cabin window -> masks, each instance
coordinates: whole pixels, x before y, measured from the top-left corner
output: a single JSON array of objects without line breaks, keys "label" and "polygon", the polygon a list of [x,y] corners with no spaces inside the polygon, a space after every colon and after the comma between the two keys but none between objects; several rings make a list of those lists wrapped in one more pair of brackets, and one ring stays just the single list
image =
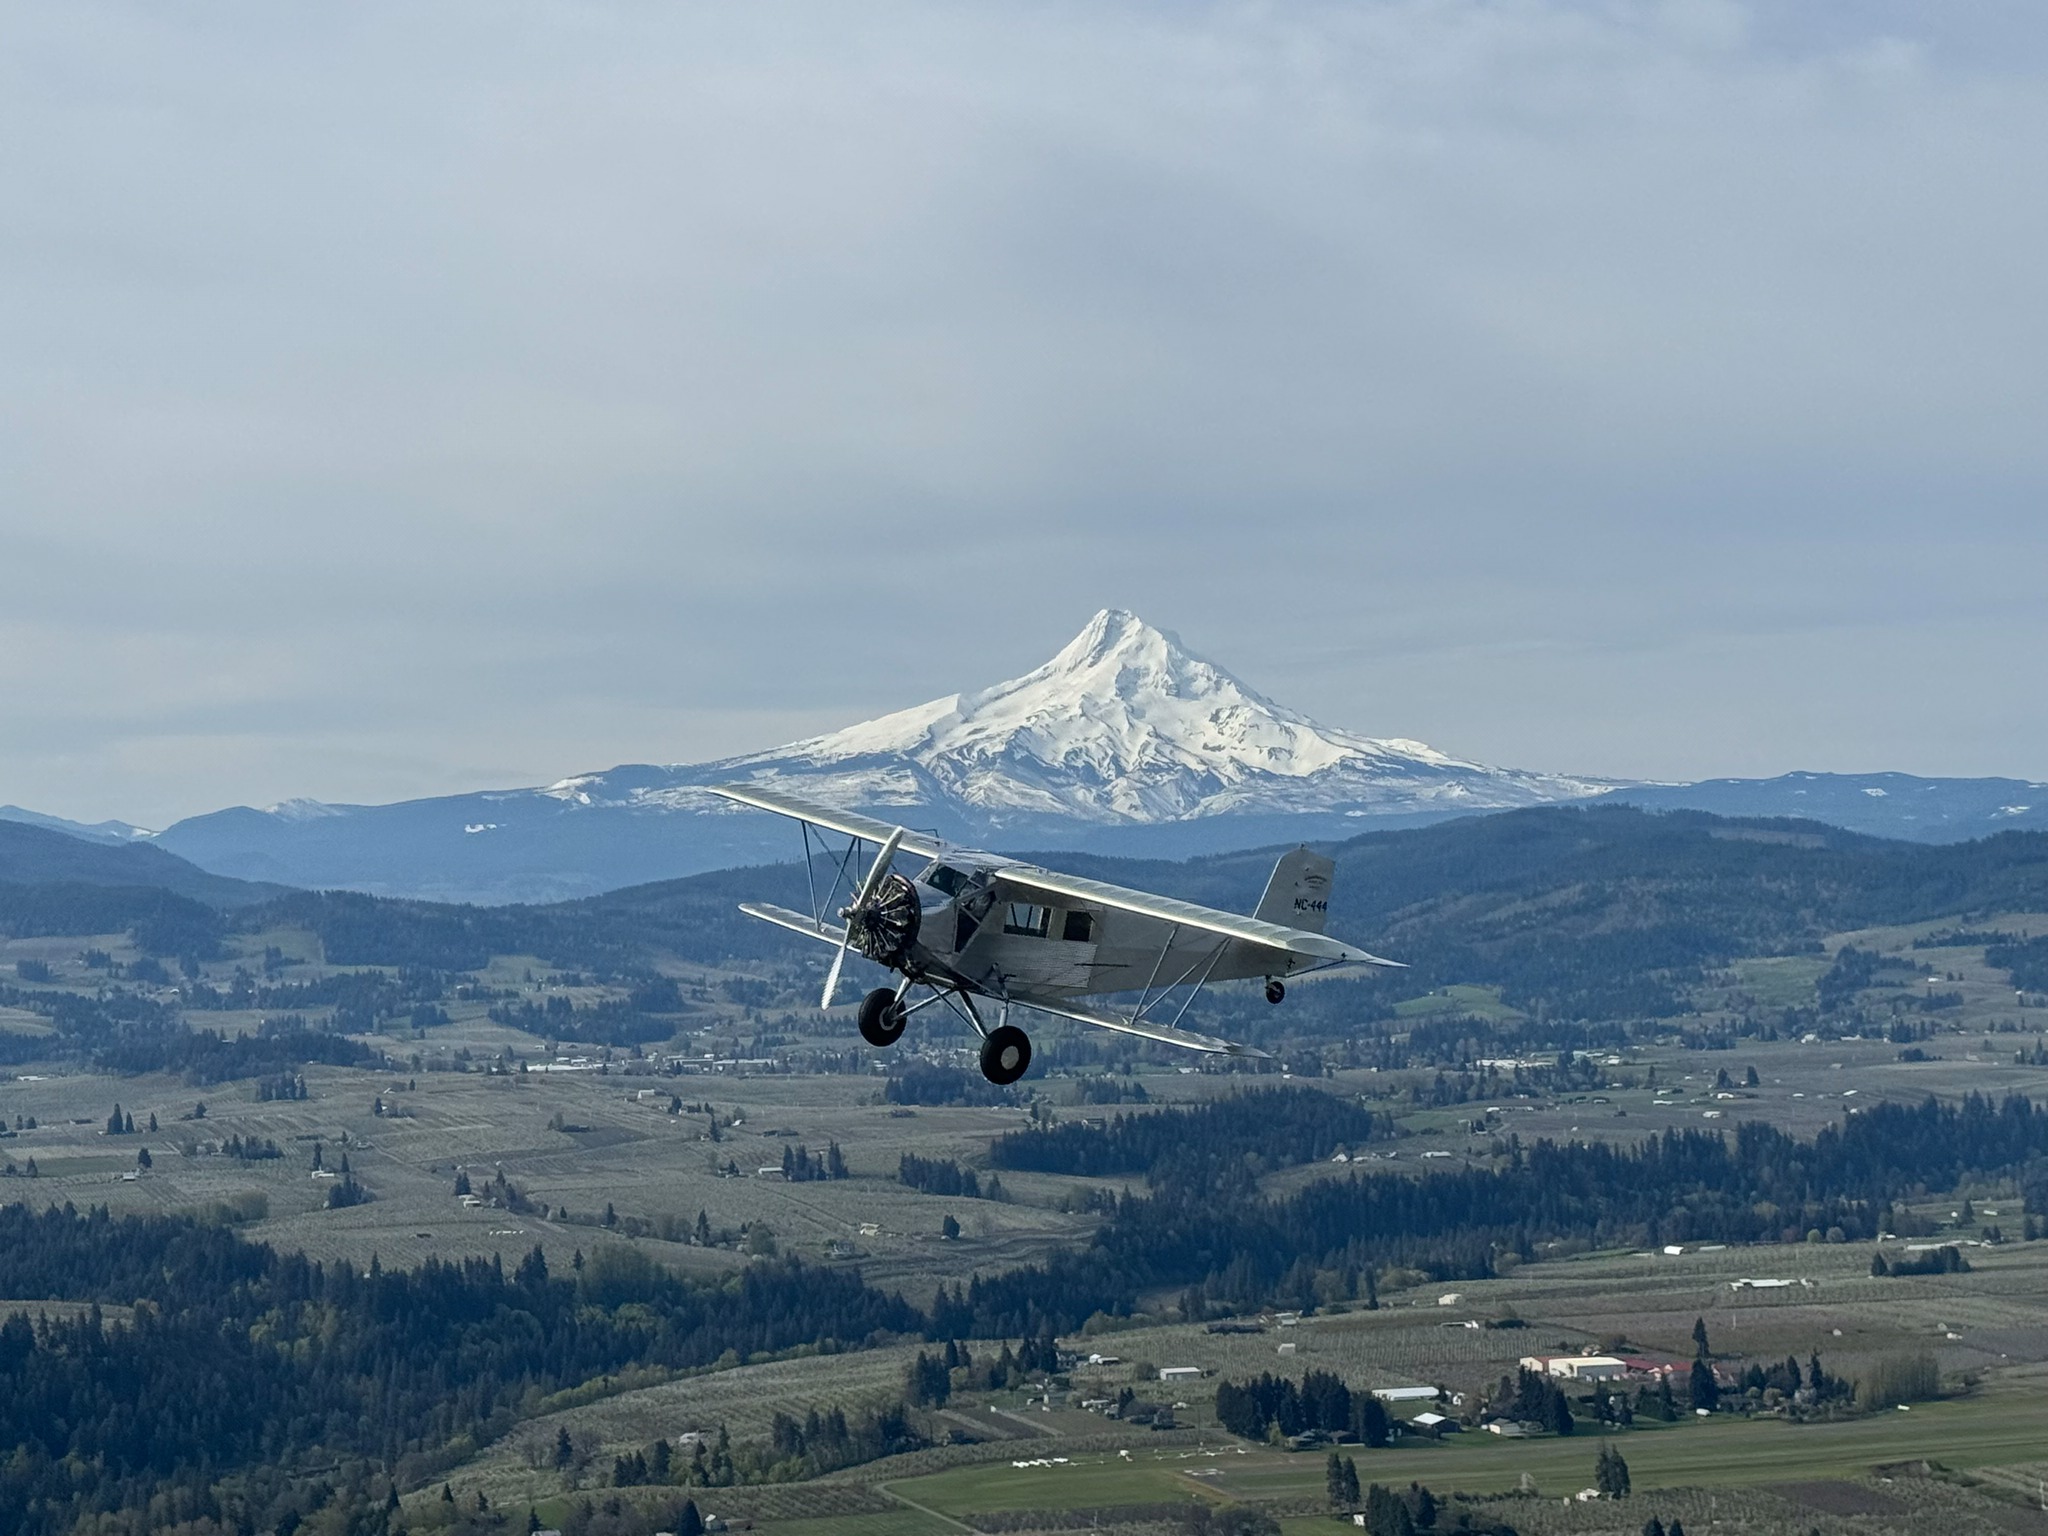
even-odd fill
[{"label": "cabin window", "polygon": [[1093,940],[1094,915],[1085,911],[1069,911],[1065,913],[1062,936],[1065,941],[1087,943]]},{"label": "cabin window", "polygon": [[1046,937],[1049,931],[1052,912],[1051,908],[1029,904],[1013,903],[1008,905],[1004,929],[1005,934],[1038,937]]},{"label": "cabin window", "polygon": [[951,897],[957,897],[967,883],[967,876],[963,871],[941,864],[934,863],[921,877],[922,883]]}]

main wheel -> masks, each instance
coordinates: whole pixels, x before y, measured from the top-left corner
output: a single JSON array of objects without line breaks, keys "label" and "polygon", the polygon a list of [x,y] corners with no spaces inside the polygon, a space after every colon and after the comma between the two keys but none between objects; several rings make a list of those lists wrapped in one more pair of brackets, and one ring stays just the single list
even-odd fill
[{"label": "main wheel", "polygon": [[892,988],[879,988],[867,994],[859,1005],[858,1026],[862,1036],[872,1047],[883,1048],[892,1045],[903,1034],[907,1021],[907,1014]]},{"label": "main wheel", "polygon": [[1265,997],[1269,1004],[1277,1005],[1282,1001],[1285,995],[1285,987],[1279,980],[1268,980],[1265,989]]},{"label": "main wheel", "polygon": [[1024,1031],[1014,1025],[1000,1025],[983,1040],[980,1058],[981,1071],[990,1082],[999,1086],[1009,1086],[1024,1076],[1029,1066],[1032,1052],[1030,1041]]}]

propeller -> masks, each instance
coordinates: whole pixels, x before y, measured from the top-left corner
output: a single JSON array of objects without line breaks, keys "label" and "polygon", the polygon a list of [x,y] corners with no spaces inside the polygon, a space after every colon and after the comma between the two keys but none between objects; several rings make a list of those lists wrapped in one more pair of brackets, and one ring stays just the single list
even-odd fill
[{"label": "propeller", "polygon": [[895,853],[904,835],[904,829],[897,827],[888,837],[854,897],[840,915],[847,920],[847,927],[841,944],[835,953],[824,986],[820,1008],[829,1009],[832,1005],[845,957],[861,935],[859,931],[868,907],[888,874]]}]

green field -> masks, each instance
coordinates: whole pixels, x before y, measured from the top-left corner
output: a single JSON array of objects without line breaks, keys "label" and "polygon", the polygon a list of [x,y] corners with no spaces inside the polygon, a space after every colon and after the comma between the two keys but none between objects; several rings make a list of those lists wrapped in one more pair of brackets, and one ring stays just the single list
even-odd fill
[{"label": "green field", "polygon": [[774,1522],[772,1528],[776,1536],[936,1536],[957,1531],[958,1527],[949,1521],[904,1508],[896,1512]]},{"label": "green field", "polygon": [[[1843,1422],[1804,1425],[1727,1417],[1616,1433],[1608,1438],[1626,1456],[1637,1493],[1662,1488],[1747,1487],[1778,1482],[1858,1476],[1880,1465],[1927,1459],[1960,1469],[2033,1460],[2048,1446],[2048,1393],[2016,1388]],[[892,1485],[918,1504],[958,1517],[997,1510],[1066,1508],[1220,1495],[1257,1500],[1322,1496],[1326,1452],[1287,1453],[1220,1440],[1214,1454],[1140,1448],[1127,1461],[1112,1453],[1074,1458],[1072,1465],[1020,1469],[1007,1464],[961,1468]],[[1561,1496],[1589,1485],[1602,1437],[1584,1430],[1570,1437],[1504,1441],[1482,1433],[1457,1434],[1437,1443],[1374,1451],[1352,1448],[1363,1481],[1403,1486],[1416,1479],[1439,1491],[1498,1492],[1514,1489],[1526,1474],[1542,1492]]]},{"label": "green field", "polygon": [[1520,1011],[1501,1003],[1499,987],[1455,984],[1397,1004],[1394,1010],[1399,1018],[1412,1019],[1444,1014],[1482,1018],[1492,1021],[1522,1018]]}]

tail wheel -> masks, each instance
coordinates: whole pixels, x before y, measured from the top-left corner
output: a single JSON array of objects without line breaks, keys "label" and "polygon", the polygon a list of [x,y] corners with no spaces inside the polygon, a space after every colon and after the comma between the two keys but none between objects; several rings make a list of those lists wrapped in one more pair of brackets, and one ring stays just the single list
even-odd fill
[{"label": "tail wheel", "polygon": [[892,989],[881,988],[870,992],[863,998],[858,1011],[858,1025],[861,1036],[875,1048],[885,1048],[896,1042],[904,1032],[907,1021],[906,1011]]},{"label": "tail wheel", "polygon": [[980,1064],[983,1074],[992,1083],[1002,1087],[1013,1084],[1024,1076],[1030,1064],[1032,1052],[1030,1041],[1024,1031],[1013,1025],[1000,1025],[986,1036],[981,1047]]},{"label": "tail wheel", "polygon": [[1285,995],[1285,988],[1282,982],[1275,980],[1269,980],[1265,987],[1265,999],[1270,1004],[1277,1005],[1282,1001]]}]

